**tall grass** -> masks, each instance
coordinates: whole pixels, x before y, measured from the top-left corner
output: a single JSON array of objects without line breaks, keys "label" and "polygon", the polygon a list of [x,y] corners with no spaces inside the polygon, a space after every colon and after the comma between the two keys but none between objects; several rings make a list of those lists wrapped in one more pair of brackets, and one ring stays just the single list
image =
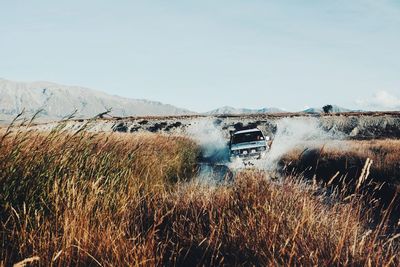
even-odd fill
[{"label": "tall grass", "polygon": [[[325,144],[311,144],[305,143],[290,151],[282,157],[282,165],[291,165],[302,171],[311,166],[316,166],[317,160],[321,170],[325,170],[339,171],[343,174],[347,172],[353,172],[355,177],[360,174],[365,162],[369,157],[373,162],[371,170],[373,176],[382,181],[400,184],[400,140],[388,139],[382,140],[367,140],[359,141],[355,140],[335,141]],[[326,175],[329,180],[330,173],[322,173],[322,175]]]},{"label": "tall grass", "polygon": [[177,181],[187,179],[193,176],[198,150],[193,142],[184,138],[145,134],[138,135],[102,134],[92,134],[82,131],[71,133],[58,129],[45,133],[23,129],[16,132],[5,131],[0,137],[0,169],[1,247],[0,258],[9,263],[33,255],[38,255],[43,263],[50,263],[60,250],[60,262],[69,264],[86,262],[86,258],[95,260],[88,254],[114,255],[113,251],[124,239],[124,246],[130,244],[129,249],[135,249],[134,235],[127,237],[131,227],[128,211],[140,208],[142,198],[164,193]]},{"label": "tall grass", "polygon": [[[294,177],[288,177],[280,183],[271,182],[267,174],[255,171],[247,171],[239,174],[233,185],[214,188],[189,185],[176,192],[174,198],[168,202],[166,210],[168,217],[164,218],[159,238],[169,245],[168,263],[171,259],[180,265],[244,265],[248,266],[283,265],[329,266],[334,265],[370,265],[375,266],[399,264],[399,245],[396,241],[397,235],[391,239],[382,237],[379,230],[368,230],[360,217],[368,218],[364,211],[355,198],[346,204],[333,202],[328,205],[323,197],[314,195],[314,189]],[[169,215],[167,210],[174,210]]]},{"label": "tall grass", "polygon": [[355,198],[347,202],[328,203],[323,197],[315,194],[315,189],[293,177],[288,177],[280,182],[272,182],[266,173],[255,171],[245,171],[238,174],[234,182],[218,186],[209,185],[192,180],[198,149],[196,144],[185,138],[147,134],[137,135],[73,133],[58,131],[45,133],[39,132],[20,131],[12,133],[3,132],[0,144],[0,178],[1,240],[0,265],[8,265],[22,261],[35,263],[39,265],[150,266],[175,265],[179,266],[266,265],[400,265],[398,236],[384,236],[380,229],[369,229],[366,224],[368,217],[365,210]]},{"label": "tall grass", "polygon": [[363,141],[347,140],[345,141],[336,141],[325,144],[309,144],[305,143],[303,147],[300,146],[289,152],[281,158],[282,171],[287,174],[294,174],[303,176],[304,178],[318,183],[328,192],[332,192],[341,199],[345,199],[356,194],[365,196],[360,201],[360,205],[364,205],[364,209],[369,209],[373,214],[370,219],[370,224],[379,225],[384,219],[390,226],[388,230],[400,232],[400,140],[377,140]]}]

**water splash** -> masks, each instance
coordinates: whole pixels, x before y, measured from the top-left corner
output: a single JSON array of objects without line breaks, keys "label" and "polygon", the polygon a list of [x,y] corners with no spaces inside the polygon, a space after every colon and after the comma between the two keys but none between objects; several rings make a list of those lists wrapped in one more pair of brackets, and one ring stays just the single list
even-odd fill
[{"label": "water splash", "polygon": [[316,118],[285,118],[277,121],[277,131],[275,134],[272,146],[265,158],[254,163],[255,167],[266,170],[276,170],[279,161],[282,157],[285,154],[296,148],[316,147],[335,140],[339,140],[343,138],[343,134],[333,131],[327,131],[322,128],[318,119]]},{"label": "water splash", "polygon": [[202,118],[193,121],[187,129],[187,134],[196,141],[200,145],[202,152],[203,161],[210,163],[219,163],[223,164],[229,161],[229,155],[228,140],[225,136],[222,129],[216,126],[211,118]]},{"label": "water splash", "polygon": [[242,159],[229,160],[229,151],[227,133],[217,126],[211,118],[204,118],[196,120],[188,127],[187,132],[193,139],[197,141],[202,150],[203,156],[199,174],[200,179],[205,181],[222,179],[227,170],[234,173],[247,168],[265,170],[273,172],[277,171],[279,160],[287,153],[296,148],[317,147],[329,142],[330,145],[334,145],[334,140],[342,139],[343,135],[333,131],[327,131],[322,128],[318,118],[286,118],[276,121],[277,131],[274,136],[272,146],[270,150],[263,159],[243,161]]}]

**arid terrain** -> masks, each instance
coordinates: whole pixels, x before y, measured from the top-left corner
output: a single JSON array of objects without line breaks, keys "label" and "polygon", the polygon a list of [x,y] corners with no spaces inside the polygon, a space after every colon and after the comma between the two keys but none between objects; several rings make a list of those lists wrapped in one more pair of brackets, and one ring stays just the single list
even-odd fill
[{"label": "arid terrain", "polygon": [[[88,120],[83,119],[44,124],[18,121],[11,127],[4,127],[0,132],[0,233],[1,237],[0,265],[8,266],[15,263],[62,266],[71,265],[116,266],[226,266],[311,265],[398,266],[400,262],[399,224],[400,204],[400,112],[385,113],[345,113],[321,115],[300,113],[215,116],[199,116],[115,118],[104,116]],[[247,127],[257,127],[272,138],[272,146],[266,158],[250,166],[235,165],[227,159],[227,144],[230,132]],[[205,161],[211,167],[204,170]]]}]

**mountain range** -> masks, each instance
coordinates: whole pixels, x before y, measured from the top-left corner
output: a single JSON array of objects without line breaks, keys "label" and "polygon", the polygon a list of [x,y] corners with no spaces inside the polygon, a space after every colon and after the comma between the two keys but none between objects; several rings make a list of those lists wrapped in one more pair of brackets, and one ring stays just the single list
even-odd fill
[{"label": "mountain range", "polygon": [[[77,86],[71,86],[61,85],[50,82],[17,82],[4,79],[0,79],[0,121],[8,121],[14,118],[18,114],[24,111],[27,116],[32,115],[41,110],[39,118],[47,120],[55,120],[64,118],[74,113],[76,118],[90,118],[109,110],[111,116],[125,117],[130,116],[158,116],[189,115],[198,113],[159,102],[140,99],[131,99],[107,94],[103,92]],[[207,115],[257,114],[266,113],[275,113],[286,112],[277,108],[263,108],[259,109],[237,108],[225,106],[203,113]],[[317,113],[322,112],[322,108],[310,108],[302,111],[308,113]],[[351,111],[337,106],[333,106],[332,112],[344,112]]]},{"label": "mountain range", "polygon": [[[354,111],[352,110],[335,105],[332,105],[332,108],[330,112],[334,113],[347,112]],[[321,108],[308,108],[303,111],[303,112],[308,113],[319,113],[323,112],[322,106]]]},{"label": "mountain range", "polygon": [[249,114],[268,113],[275,113],[286,112],[282,110],[277,108],[264,108],[258,109],[240,108],[236,108],[228,106],[223,106],[225,107],[218,108],[208,112],[205,113],[208,115],[223,115],[242,114]]},{"label": "mountain range", "polygon": [[191,114],[195,113],[185,109],[178,108],[174,106],[153,101],[138,99],[130,99],[111,95],[98,91],[86,88],[75,86],[66,86],[48,82],[16,82],[3,79],[0,79],[0,119],[6,120],[14,117],[24,110],[27,115],[33,114],[42,109],[39,117],[47,119],[57,119],[65,117],[77,111],[75,117],[92,117],[111,109],[110,115],[117,116],[140,116],[183,115]]}]

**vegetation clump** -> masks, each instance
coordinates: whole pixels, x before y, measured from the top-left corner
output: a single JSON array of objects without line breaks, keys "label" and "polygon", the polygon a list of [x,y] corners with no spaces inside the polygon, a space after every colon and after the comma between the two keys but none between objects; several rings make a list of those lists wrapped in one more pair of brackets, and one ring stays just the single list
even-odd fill
[{"label": "vegetation clump", "polygon": [[322,107],[324,113],[327,114],[332,112],[333,108],[333,106],[329,104],[324,106],[323,105],[323,109]]}]

